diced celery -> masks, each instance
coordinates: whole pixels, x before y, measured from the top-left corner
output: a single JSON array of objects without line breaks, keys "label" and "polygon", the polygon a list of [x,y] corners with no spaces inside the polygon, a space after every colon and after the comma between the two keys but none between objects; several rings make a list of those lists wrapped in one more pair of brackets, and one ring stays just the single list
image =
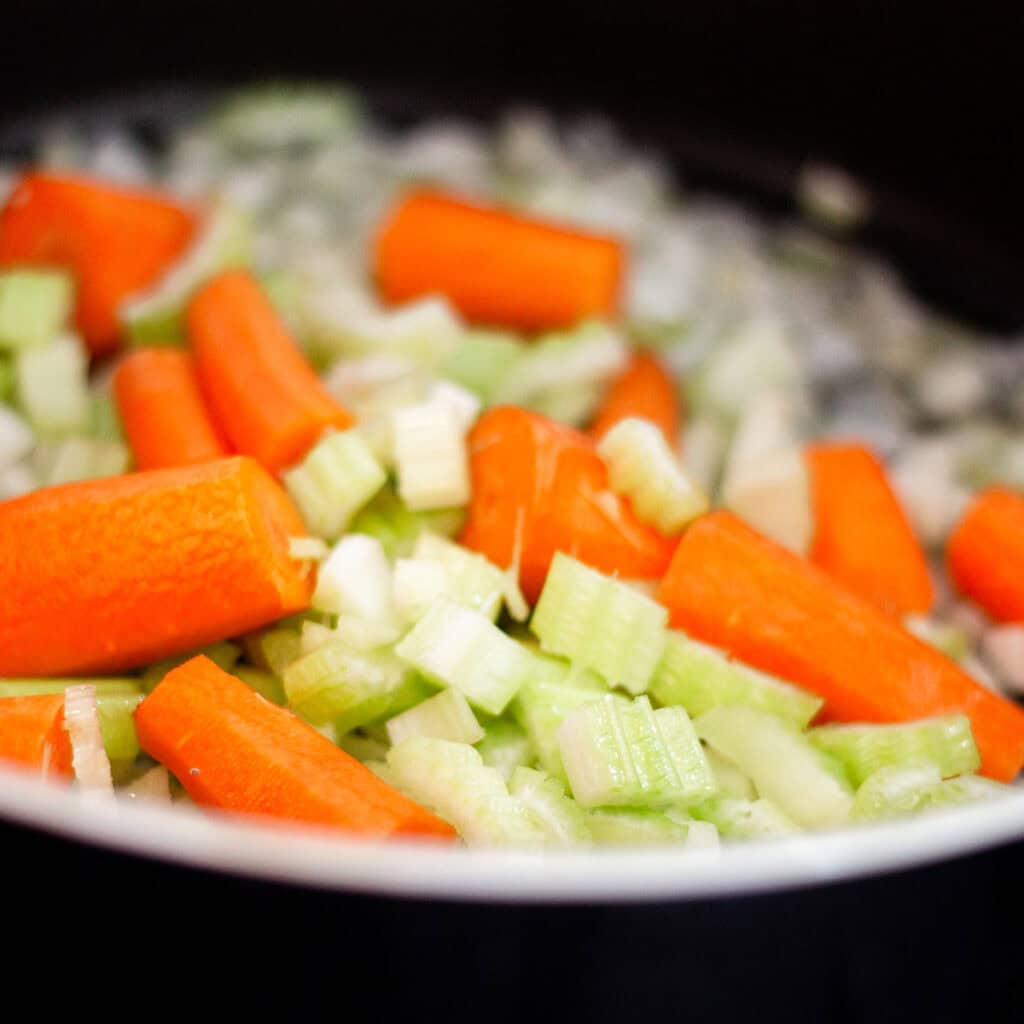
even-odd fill
[{"label": "diced celery", "polygon": [[684,821],[674,819],[662,812],[648,809],[626,808],[602,808],[589,811],[586,816],[586,824],[594,843],[604,845],[654,845],[686,842],[690,826]]},{"label": "diced celery", "polygon": [[14,465],[31,451],[35,443],[35,437],[30,427],[14,410],[0,404],[0,472]]},{"label": "diced celery", "polygon": [[5,402],[9,400],[14,391],[15,381],[15,372],[11,356],[7,352],[0,351],[0,402]]},{"label": "diced celery", "polygon": [[761,710],[740,705],[722,705],[706,711],[695,720],[696,734],[731,761],[752,780],[759,794],[770,800],[798,824],[808,828],[840,824],[848,820],[852,804],[852,793],[848,782],[827,758],[792,723]]},{"label": "diced celery", "polygon": [[71,278],[67,274],[55,271],[21,269],[0,272],[0,349],[17,350],[46,345],[53,341],[68,321],[73,300],[73,286]]},{"label": "diced celery", "polygon": [[246,658],[256,666],[267,670],[277,677],[281,677],[285,669],[302,654],[301,634],[299,629],[278,626],[248,634],[241,639]]},{"label": "diced celery", "polygon": [[530,401],[528,407],[533,411],[559,422],[578,428],[584,426],[595,414],[607,389],[607,383],[603,379],[597,382],[571,383],[542,392]]},{"label": "diced celery", "polygon": [[973,735],[969,718],[962,714],[952,714],[907,723],[827,725],[812,730],[806,735],[815,746],[837,758],[843,765],[853,785],[857,787],[880,768],[919,758],[925,758],[935,763],[944,778],[974,772],[980,765],[980,757]]},{"label": "diced celery", "polygon": [[928,806],[936,808],[1002,797],[1019,797],[1019,790],[1014,786],[1002,784],[976,774],[965,774],[955,778],[945,779],[933,788],[928,795]]},{"label": "diced celery", "polygon": [[454,414],[463,431],[468,431],[479,415],[481,408],[481,402],[477,396],[454,382],[442,379],[433,382],[428,393],[428,401],[446,404]]},{"label": "diced celery", "polygon": [[646,690],[664,647],[667,610],[629,587],[586,566],[559,551],[554,557],[529,627],[539,639],[543,650],[561,655],[601,674],[610,685],[621,686],[636,695]]},{"label": "diced celery", "polygon": [[330,552],[330,548],[322,539],[309,536],[289,536],[288,547],[289,557],[297,561],[309,561],[318,563],[324,560]]},{"label": "diced celery", "polygon": [[516,722],[503,719],[499,719],[486,724],[484,737],[475,745],[485,764],[498,770],[505,779],[509,780],[517,768],[531,765],[535,758],[534,750],[527,734]]},{"label": "diced celery", "polygon": [[929,793],[942,782],[940,770],[934,762],[924,758],[919,758],[892,765],[887,765],[880,768],[865,780],[858,789],[852,808],[852,816],[856,819],[874,819],[914,813],[926,805]]},{"label": "diced celery", "polygon": [[301,716],[314,726],[333,722],[341,735],[374,720],[386,712],[409,672],[389,651],[359,652],[336,640],[315,649],[293,662],[284,670],[282,678],[289,705]]},{"label": "diced celery", "polygon": [[638,517],[667,535],[678,534],[688,522],[707,511],[708,497],[684,472],[659,429],[649,421],[638,418],[628,418],[616,424],[601,440],[597,449],[607,465],[612,489],[628,498]]},{"label": "diced celery", "polygon": [[281,679],[267,670],[245,665],[237,665],[231,670],[234,675],[267,700],[282,707],[286,702],[286,697]]},{"label": "diced celery", "polygon": [[507,332],[484,330],[470,330],[461,335],[454,349],[440,369],[441,374],[473,392],[485,403],[489,404],[504,378],[526,351],[526,346],[517,335]]},{"label": "diced celery", "polygon": [[472,746],[440,740],[418,737],[406,740],[388,751],[387,764],[397,785],[414,799],[424,804],[453,824],[468,845],[512,845],[538,847],[544,844],[545,832],[521,800],[510,795],[500,772],[484,765],[479,753]]},{"label": "diced celery", "polygon": [[383,762],[387,754],[388,746],[358,732],[351,732],[339,738],[339,746],[347,753],[364,763],[372,761]]},{"label": "diced celery", "polygon": [[462,692],[473,705],[490,714],[500,715],[524,683],[530,681],[534,660],[525,648],[500,630],[483,614],[441,597],[396,647],[397,654],[440,685],[454,687]]},{"label": "diced celery", "polygon": [[485,736],[484,732],[463,695],[458,690],[448,688],[388,720],[387,731],[391,744],[395,745],[410,737],[421,736],[474,745]]},{"label": "diced celery", "polygon": [[766,798],[757,799],[728,796],[716,796],[689,809],[695,818],[712,823],[725,839],[763,839],[795,834],[801,830],[774,804]]},{"label": "diced celery", "polygon": [[35,429],[42,434],[54,435],[85,433],[89,428],[90,406],[87,379],[88,359],[81,341],[75,335],[64,333],[44,345],[23,349],[17,353],[15,363],[17,396],[22,409]]},{"label": "diced celery", "polygon": [[734,764],[711,747],[705,747],[705,755],[714,777],[717,791],[724,796],[751,801],[756,799],[756,790],[751,780],[737,768]]},{"label": "diced celery", "polygon": [[382,743],[387,740],[386,721],[391,718],[423,702],[438,693],[437,687],[417,672],[410,672],[405,676],[395,692],[385,712],[368,725],[363,727],[363,732]]},{"label": "diced celery", "polygon": [[955,661],[959,661],[969,654],[971,647],[970,640],[964,630],[953,624],[940,622],[927,616],[919,615],[909,615],[904,620],[904,628],[908,631]]},{"label": "diced celery", "polygon": [[364,651],[371,651],[394,644],[403,630],[395,618],[383,618],[379,620],[369,620],[353,615],[340,615],[332,632],[335,637],[354,649]]},{"label": "diced celery", "polygon": [[559,749],[573,795],[583,807],[619,805],[653,807],[694,803],[715,792],[714,778],[689,717],[681,708],[664,708],[654,712],[646,695],[625,703],[608,695],[569,714],[558,730]]},{"label": "diced celery", "polygon": [[339,536],[352,518],[382,487],[386,479],[385,471],[367,447],[365,441],[353,430],[330,433],[320,440],[299,465],[283,474],[285,486],[298,507],[309,530],[316,535],[331,540]]},{"label": "diced celery", "polygon": [[382,545],[377,539],[362,534],[350,534],[340,540],[320,567],[312,601],[312,607],[318,611],[341,615],[350,615],[375,623],[395,625],[396,615],[392,600],[392,576],[391,569]]},{"label": "diced celery", "polygon": [[124,436],[120,417],[115,400],[108,394],[93,392],[90,397],[90,421],[89,432],[90,436],[98,440],[113,442],[124,442]]},{"label": "diced celery", "polygon": [[405,622],[411,624],[419,620],[437,599],[446,593],[450,579],[444,568],[439,564],[414,558],[400,558],[395,561],[393,576],[393,599],[397,615]]},{"label": "diced celery", "polygon": [[390,486],[384,486],[368,504],[351,521],[348,532],[377,537],[389,558],[411,554],[417,539],[424,528],[422,516],[410,510]]},{"label": "diced celery", "polygon": [[411,510],[423,510],[465,505],[469,502],[470,490],[465,432],[456,414],[447,402],[433,400],[405,407],[396,411],[393,418],[394,449],[400,495]]},{"label": "diced celery", "polygon": [[120,475],[128,471],[130,463],[130,453],[126,445],[119,441],[110,441],[84,437],[70,437],[57,440],[40,442],[33,454],[32,460],[40,486],[51,486],[83,480]]},{"label": "diced celery", "polygon": [[435,534],[424,532],[419,537],[413,555],[415,559],[440,566],[446,573],[447,583],[444,593],[456,602],[479,611],[493,620],[497,619],[503,600],[507,582],[504,572],[483,556]]},{"label": "diced celery", "polygon": [[196,651],[184,653],[158,661],[147,667],[140,678],[140,684],[147,693],[152,691],[169,672],[197,655],[202,655],[208,658],[224,671],[231,672],[241,656],[242,650],[238,645],[225,641],[219,641],[201,648]]},{"label": "diced celery", "polygon": [[587,845],[590,841],[590,834],[585,813],[567,794],[561,781],[543,772],[520,766],[513,771],[509,784],[510,794],[519,799],[540,825],[546,835],[546,845],[551,846]]},{"label": "diced celery", "polygon": [[681,705],[694,717],[718,705],[735,704],[746,705],[776,714],[803,728],[814,718],[824,702],[819,697],[731,659],[725,652],[692,639],[680,631],[670,630],[667,635],[664,651],[648,688],[653,698],[663,705]]}]

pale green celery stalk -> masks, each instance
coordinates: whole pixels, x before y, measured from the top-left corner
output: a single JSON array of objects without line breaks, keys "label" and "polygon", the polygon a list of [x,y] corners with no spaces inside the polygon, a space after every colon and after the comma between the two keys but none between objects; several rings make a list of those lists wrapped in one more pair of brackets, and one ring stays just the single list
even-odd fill
[{"label": "pale green celery stalk", "polygon": [[475,745],[485,764],[498,770],[504,779],[509,780],[517,768],[531,765],[536,758],[530,739],[524,730],[515,722],[502,719],[497,719],[486,724],[484,737]]},{"label": "pale green celery stalk", "polygon": [[90,422],[89,433],[91,437],[101,441],[114,442],[124,442],[124,436],[121,422],[116,402],[110,395],[93,392],[90,397]]},{"label": "pale green celery stalk", "polygon": [[228,641],[219,641],[196,650],[163,659],[147,667],[140,678],[140,684],[145,692],[151,692],[170,671],[196,656],[202,655],[208,658],[224,671],[231,672],[241,656],[242,650],[239,646]]},{"label": "pale green celery stalk", "polygon": [[52,486],[79,481],[120,475],[127,472],[131,461],[130,451],[124,443],[114,440],[103,440],[86,437],[69,437],[58,440],[42,441],[36,446],[32,456],[32,463],[40,486]]},{"label": "pale green celery stalk", "polygon": [[469,503],[470,487],[465,429],[451,406],[443,400],[429,400],[395,410],[393,418],[394,457],[398,480],[399,495],[409,508],[418,511],[463,506]]},{"label": "pale green celery stalk", "polygon": [[379,540],[389,558],[410,555],[420,534],[424,528],[422,518],[410,510],[390,486],[386,484],[351,521],[348,532],[368,535]]},{"label": "pale green celery stalk", "polygon": [[663,650],[668,612],[665,608],[611,577],[606,576],[560,552],[555,555],[530,624],[544,651],[561,655],[600,674],[610,685],[623,687],[635,695],[646,690]]},{"label": "pale green celery stalk", "polygon": [[718,705],[735,704],[745,705],[776,714],[803,728],[813,719],[823,704],[822,699],[798,687],[781,681],[734,660],[725,652],[692,639],[680,631],[670,630],[667,635],[663,654],[656,668],[649,687],[650,694],[662,705],[681,705],[694,717]]},{"label": "pale green celery stalk", "polygon": [[387,756],[387,764],[398,787],[417,801],[429,807],[452,824],[469,846],[506,845],[540,847],[545,843],[545,832],[523,802],[509,794],[506,784],[498,771],[485,765],[477,751],[468,745],[417,736],[391,748]]},{"label": "pale green celery stalk", "polygon": [[277,677],[281,677],[285,669],[302,654],[302,647],[300,629],[279,625],[247,634],[241,641],[247,660],[259,668],[267,670]]},{"label": "pale green celery stalk", "polygon": [[688,837],[690,826],[684,821],[677,820],[660,811],[632,808],[597,808],[586,813],[586,824],[594,844],[620,846],[674,844],[684,843]]},{"label": "pale green celery stalk", "polygon": [[15,373],[12,359],[8,353],[0,351],[0,402],[5,402],[9,400],[14,392],[15,378]]},{"label": "pale green celery stalk", "polygon": [[500,630],[485,615],[441,597],[395,648],[397,654],[439,685],[458,688],[472,704],[488,714],[500,715],[523,684],[529,681],[533,668],[533,658],[527,650]]},{"label": "pale green celery stalk", "polygon": [[715,780],[717,792],[725,796],[750,801],[756,800],[756,790],[751,780],[738,769],[735,765],[712,748],[706,746],[705,754]]},{"label": "pale green celery stalk", "polygon": [[389,643],[397,639],[399,628],[392,597],[392,570],[380,540],[361,534],[348,534],[339,541],[319,568],[316,585],[312,598],[312,607],[318,611],[332,614],[351,616],[388,629],[392,633]]},{"label": "pale green celery stalk", "polygon": [[490,404],[501,382],[527,350],[521,338],[513,333],[488,330],[469,330],[462,334],[452,352],[440,368],[441,375],[452,380],[476,394],[486,404]]},{"label": "pale green celery stalk", "polygon": [[827,725],[809,731],[807,736],[815,746],[838,758],[855,787],[860,785],[879,768],[918,758],[925,758],[935,763],[943,778],[977,771],[981,761],[968,718],[961,713],[911,722],[879,725]]},{"label": "pale green celery stalk", "polygon": [[390,703],[383,714],[364,727],[362,731],[379,742],[387,741],[386,721],[391,718],[423,702],[438,693],[437,687],[417,672],[408,672],[394,693]]},{"label": "pale green celery stalk", "polygon": [[562,760],[574,798],[586,808],[617,805],[653,807],[688,805],[713,795],[716,783],[692,724],[685,711],[679,708],[654,709],[645,695],[626,703],[608,695],[567,715],[557,733]]},{"label": "pale green celery stalk", "polygon": [[520,766],[513,770],[509,783],[509,790],[512,796],[520,800],[544,831],[547,846],[589,845],[590,837],[586,814],[567,794],[561,781],[540,771]]},{"label": "pale green celery stalk", "polygon": [[707,743],[732,762],[752,780],[759,794],[770,800],[799,825],[809,828],[842,824],[849,819],[852,803],[852,792],[845,775],[790,722],[769,713],[741,705],[723,705],[706,711],[695,719],[696,733]]},{"label": "pale green celery stalk", "polygon": [[448,574],[441,565],[414,558],[398,558],[395,562],[393,571],[394,589],[394,606],[399,617],[405,624],[412,624],[422,618],[436,600],[447,592],[449,584]]},{"label": "pale green celery stalk", "polygon": [[388,651],[360,652],[339,641],[332,641],[299,658],[284,670],[283,683],[289,706],[315,727],[333,722],[339,736],[375,720],[388,711],[396,694],[409,674],[408,669]]},{"label": "pale green celery stalk", "polygon": [[506,584],[505,573],[483,556],[451,541],[428,532],[420,534],[413,553],[414,559],[438,565],[445,571],[448,582],[444,592],[456,602],[479,611],[492,620],[496,620],[501,610]]},{"label": "pale green celery stalk", "polygon": [[282,707],[286,702],[286,697],[281,679],[266,669],[257,668],[247,665],[237,665],[231,670],[234,675],[267,700]]},{"label": "pale green celery stalk", "polygon": [[692,520],[708,510],[708,496],[685,473],[658,427],[648,420],[631,417],[618,422],[599,442],[598,451],[608,467],[610,485],[614,491],[628,498],[638,517],[668,536],[677,534]]},{"label": "pale green celery stalk", "polygon": [[371,762],[384,762],[387,754],[388,745],[357,732],[351,732],[339,738],[338,745],[347,753],[364,763]]},{"label": "pale green celery stalk", "polygon": [[769,800],[764,798],[758,799],[729,796],[715,796],[690,808],[690,812],[695,818],[712,823],[725,839],[760,839],[778,837],[794,834],[801,830]]},{"label": "pale green celery stalk", "polygon": [[530,409],[549,418],[574,427],[582,427],[594,416],[607,390],[607,381],[601,381],[581,384],[569,383],[539,394],[528,403]]},{"label": "pale green celery stalk", "polygon": [[58,271],[20,269],[0,272],[0,349],[15,350],[43,346],[53,341],[68,321],[73,301],[73,284],[69,275]]},{"label": "pale green celery stalk", "polygon": [[80,340],[74,334],[64,333],[44,345],[19,350],[15,359],[16,387],[19,404],[32,425],[40,434],[51,435],[84,434],[89,428],[90,404],[87,382],[88,357]]},{"label": "pale green celery stalk", "polygon": [[340,535],[353,517],[380,489],[386,481],[386,473],[357,432],[349,430],[329,433],[320,440],[299,465],[285,472],[282,477],[289,494],[295,502],[310,532],[331,541]]},{"label": "pale green celery stalk", "polygon": [[395,745],[410,737],[421,736],[469,744],[475,744],[484,737],[485,733],[465,698],[458,690],[448,688],[441,691],[415,706],[387,720],[387,732],[391,744]]},{"label": "pale green celery stalk", "polygon": [[955,625],[939,622],[930,617],[921,615],[909,615],[904,620],[904,626],[906,630],[937,649],[950,658],[958,662],[970,654],[971,646],[970,639],[966,632]]}]

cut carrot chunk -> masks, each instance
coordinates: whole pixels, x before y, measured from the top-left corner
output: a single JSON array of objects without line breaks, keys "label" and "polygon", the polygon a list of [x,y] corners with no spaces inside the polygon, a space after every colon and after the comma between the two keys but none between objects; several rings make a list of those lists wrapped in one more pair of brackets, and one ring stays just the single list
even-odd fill
[{"label": "cut carrot chunk", "polygon": [[681,414],[676,384],[657,359],[648,353],[636,353],[622,374],[612,384],[589,430],[590,435],[599,440],[618,423],[627,418],[638,417],[651,421],[660,429],[670,447],[674,450],[678,446]]},{"label": "cut carrot chunk", "polygon": [[64,725],[64,693],[53,694],[0,698],[0,762],[6,761],[37,770],[43,775],[73,776],[71,743]]}]

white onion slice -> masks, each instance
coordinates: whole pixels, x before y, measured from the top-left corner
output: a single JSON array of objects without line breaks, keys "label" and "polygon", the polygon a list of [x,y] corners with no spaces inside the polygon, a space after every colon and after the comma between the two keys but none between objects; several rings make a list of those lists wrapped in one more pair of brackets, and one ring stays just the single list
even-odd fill
[{"label": "white onion slice", "polygon": [[104,748],[97,707],[95,685],[76,685],[68,688],[65,693],[65,726],[69,734],[73,753],[73,764],[75,776],[81,791],[88,794],[113,794],[113,787],[110,763]]}]

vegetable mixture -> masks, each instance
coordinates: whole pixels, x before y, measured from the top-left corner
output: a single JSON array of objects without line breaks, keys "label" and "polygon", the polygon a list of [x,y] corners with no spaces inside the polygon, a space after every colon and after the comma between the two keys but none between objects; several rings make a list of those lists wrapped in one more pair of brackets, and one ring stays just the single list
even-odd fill
[{"label": "vegetable mixture", "polygon": [[770,225],[723,201],[683,195],[657,158],[629,149],[603,121],[560,126],[534,112],[513,113],[491,132],[450,121],[390,132],[344,89],[293,86],[242,92],[174,131],[157,154],[122,134],[56,130],[43,137],[34,163],[0,172],[0,761],[100,798],[185,803],[336,828],[350,835],[528,847],[673,843],[700,848],[916,813],[1010,794],[1024,757],[1024,531],[1024,346],[984,337],[921,306],[882,262],[842,239],[869,199],[840,175],[811,167],[801,180],[804,220]]}]

